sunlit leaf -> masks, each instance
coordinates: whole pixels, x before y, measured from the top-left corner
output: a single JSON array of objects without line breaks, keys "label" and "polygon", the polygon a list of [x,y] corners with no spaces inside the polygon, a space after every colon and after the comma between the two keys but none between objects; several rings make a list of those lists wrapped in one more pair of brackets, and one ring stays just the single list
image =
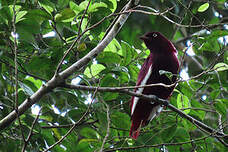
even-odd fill
[{"label": "sunlit leaf", "polygon": [[98,10],[98,8],[103,7],[107,7],[107,5],[105,3],[101,2],[97,3],[92,4],[92,5],[93,6],[89,7],[88,12],[91,12],[89,13],[94,12]]},{"label": "sunlit leaf", "polygon": [[202,12],[206,11],[209,7],[209,3],[205,3],[203,4],[198,8],[198,12]]},{"label": "sunlit leaf", "polygon": [[26,95],[30,96],[34,94],[34,92],[30,87],[25,84],[21,82],[19,82],[19,86],[22,88]]},{"label": "sunlit leaf", "polygon": [[[186,108],[190,108],[191,107],[188,97],[184,95],[180,94],[178,94],[177,99],[177,105],[178,109]],[[190,111],[190,109],[187,109],[183,111],[186,113],[187,115]]]},{"label": "sunlit leaf", "polygon": [[23,18],[27,13],[27,11],[21,11],[17,13],[16,18],[16,23],[20,21],[21,20],[23,20]]},{"label": "sunlit leaf", "polygon": [[38,2],[40,6],[44,8],[51,16],[52,14],[52,13],[54,10],[54,4],[52,2],[44,0],[39,0]]},{"label": "sunlit leaf", "polygon": [[103,70],[106,69],[104,68],[106,67],[101,64],[92,64],[90,68],[88,66],[85,70],[84,73],[87,77],[92,78],[92,77],[97,75],[98,74]]},{"label": "sunlit leaf", "polygon": [[219,71],[223,71],[228,70],[228,65],[225,63],[218,63],[214,66],[214,70]]},{"label": "sunlit leaf", "polygon": [[37,88],[40,88],[42,85],[42,81],[38,79],[34,79],[33,77],[27,77],[26,80],[28,80],[32,82]]},{"label": "sunlit leaf", "polygon": [[70,1],[69,4],[70,8],[77,14],[84,9],[82,9],[82,8],[77,5],[77,4],[72,1]]},{"label": "sunlit leaf", "polygon": [[107,63],[105,64],[112,63],[120,63],[121,62],[121,58],[117,53],[109,52],[104,52],[100,54],[97,58],[97,60],[101,63]]}]

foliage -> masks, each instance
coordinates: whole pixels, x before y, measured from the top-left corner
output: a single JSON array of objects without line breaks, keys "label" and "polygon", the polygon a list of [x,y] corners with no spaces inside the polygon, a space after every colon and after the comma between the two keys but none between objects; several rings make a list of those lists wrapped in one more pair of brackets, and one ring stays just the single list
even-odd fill
[{"label": "foliage", "polygon": [[[149,53],[144,44],[139,40],[139,36],[148,31],[159,31],[168,37],[177,47],[182,66],[181,73],[185,70],[190,78],[189,80],[183,80],[178,76],[180,80],[170,100],[172,104],[187,114],[216,129],[222,129],[226,135],[228,131],[227,125],[228,91],[227,75],[228,65],[228,54],[227,47],[228,37],[227,12],[228,8],[226,0],[216,0],[205,3],[185,0],[155,0],[151,1],[141,1],[140,5],[147,6],[163,12],[169,8],[176,6],[164,14],[174,22],[169,21],[161,15],[150,15],[133,12],[124,25],[122,29],[106,48],[86,65],[67,78],[65,82],[90,86],[112,87],[135,86],[140,67]],[[86,152],[97,151],[103,146],[103,151],[196,151],[226,151],[226,147],[210,134],[201,131],[197,126],[183,118],[179,117],[175,112],[166,109],[146,127],[142,129],[142,133],[137,140],[129,139],[130,122],[129,95],[117,92],[113,93],[75,89],[60,87],[54,89],[43,97],[30,109],[20,116],[20,122],[18,119],[1,131],[0,136],[0,151],[7,152],[22,151],[23,147],[28,151],[43,151],[63,137],[75,122],[79,122],[71,133],[65,137],[63,141],[52,148],[52,152],[69,151],[81,151]],[[19,105],[37,91],[41,86],[46,84],[53,76],[60,61],[77,37],[82,36],[64,60],[61,66],[61,72],[70,66],[87,54],[102,40],[108,28],[117,16],[113,15],[107,18],[97,26],[87,31],[81,35],[85,30],[112,13],[120,11],[128,1],[124,0],[92,0],[90,4],[89,0],[32,0],[28,1],[16,0],[16,6],[12,0],[0,0],[0,119],[5,118],[15,107],[15,97],[17,93]],[[185,55],[185,50],[193,49],[195,56]],[[15,45],[17,52],[17,77],[15,73]],[[37,108],[42,108],[39,117],[32,111]],[[55,35],[47,35],[50,31]],[[16,93],[16,80],[18,88]],[[32,130],[32,136],[28,135]],[[14,20],[14,9],[16,13]],[[16,32],[14,33],[14,23]],[[192,46],[188,45],[191,41]]]}]

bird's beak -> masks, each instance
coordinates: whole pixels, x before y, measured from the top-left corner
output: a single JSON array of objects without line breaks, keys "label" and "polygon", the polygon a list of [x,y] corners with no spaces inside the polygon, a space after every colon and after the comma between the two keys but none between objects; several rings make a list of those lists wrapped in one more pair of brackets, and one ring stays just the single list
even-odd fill
[{"label": "bird's beak", "polygon": [[149,39],[148,38],[148,36],[147,38],[144,34],[143,36],[140,36],[139,38],[144,41]]}]

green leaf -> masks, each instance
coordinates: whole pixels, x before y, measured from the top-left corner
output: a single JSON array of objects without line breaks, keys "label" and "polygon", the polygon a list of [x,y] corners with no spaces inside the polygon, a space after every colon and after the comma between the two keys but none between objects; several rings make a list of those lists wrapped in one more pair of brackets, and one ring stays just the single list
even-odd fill
[{"label": "green leaf", "polygon": [[[81,152],[91,152],[94,150],[91,150],[91,146],[90,142],[92,141],[89,139],[82,139],[74,149],[74,151]],[[93,142],[95,140],[93,139],[92,139]]]},{"label": "green leaf", "polygon": [[[77,121],[81,118],[84,112],[82,109],[73,109],[69,111],[68,114],[68,115],[72,120]],[[81,108],[80,106],[79,108]]]},{"label": "green leaf", "polygon": [[81,29],[83,32],[86,28],[88,23],[88,19],[85,17],[82,22]]},{"label": "green leaf", "polygon": [[130,65],[128,69],[130,74],[130,78],[132,82],[133,81],[136,82],[137,80],[138,75],[139,71],[139,68],[137,66],[131,65]]},{"label": "green leaf", "polygon": [[[198,37],[197,42],[197,43],[201,43],[201,47],[200,45],[199,48],[196,48],[195,46],[196,51],[197,49],[200,50],[205,51],[216,52],[214,51],[218,52],[220,49],[219,43],[218,42],[218,38],[223,37],[227,35],[228,35],[228,31],[226,30],[214,30],[210,33],[212,34],[206,35],[202,40],[202,37]],[[196,52],[197,54],[197,51]]]},{"label": "green leaf", "polygon": [[127,65],[132,61],[133,57],[133,50],[132,46],[131,46],[126,42],[122,41],[121,44],[122,51],[124,59],[122,65]]},{"label": "green leaf", "polygon": [[44,129],[42,129],[41,133],[43,138],[47,141],[48,144],[52,144],[51,143],[55,142],[54,135],[53,137],[52,131]]},{"label": "green leaf", "polygon": [[175,134],[175,138],[176,140],[181,142],[185,141],[189,141],[190,140],[190,136],[188,132],[187,132],[185,128],[181,127],[178,127]]},{"label": "green leaf", "polygon": [[114,12],[115,12],[115,11],[117,7],[117,0],[107,0],[112,3],[112,4],[111,8],[110,5],[108,5],[111,11]]},{"label": "green leaf", "polygon": [[[121,48],[121,46],[118,41],[114,38],[106,47],[104,50],[104,52],[114,52],[114,53],[118,52],[119,55],[123,55],[117,51]],[[100,37],[101,39],[103,36],[103,34],[101,34]]]},{"label": "green leaf", "polygon": [[[27,69],[28,71],[34,73],[32,72],[36,73],[37,76],[40,76],[44,78],[51,78],[49,77],[53,76],[54,69],[53,68],[52,62],[48,56],[42,55],[38,56],[34,56],[29,62],[27,66]],[[38,66],[39,68],[36,67]]]},{"label": "green leaf", "polygon": [[38,90],[42,85],[43,84],[41,80],[37,79],[35,79],[32,77],[28,76],[28,78],[27,76],[25,80],[27,80],[31,82],[35,85]]},{"label": "green leaf", "polygon": [[112,69],[112,71],[122,72],[127,73],[128,73],[128,69],[126,67],[122,66],[118,66]]},{"label": "green leaf", "polygon": [[93,129],[88,127],[85,127],[80,130],[80,135],[87,138],[94,138],[92,139],[96,138],[95,139],[98,137],[98,133],[94,130]]},{"label": "green leaf", "polygon": [[98,62],[101,63],[109,64],[114,63],[120,63],[121,62],[121,58],[117,53],[109,52],[102,52],[97,58]]},{"label": "green leaf", "polygon": [[[109,87],[107,86],[114,87],[118,86],[119,82],[119,81],[115,79],[112,75],[113,74],[107,74],[101,81],[100,86],[105,87]],[[109,92],[105,92],[104,94],[103,92],[103,97],[105,101],[112,100],[117,98],[119,94],[117,93]]]},{"label": "green leaf", "polygon": [[16,23],[22,20],[23,20],[23,18],[27,13],[27,11],[19,11],[16,15]]},{"label": "green leaf", "polygon": [[[23,6],[18,5],[15,5],[15,11],[16,13],[19,12],[22,7]],[[9,5],[11,15],[13,16],[14,12],[13,13],[13,8],[14,6],[13,5]]]},{"label": "green leaf", "polygon": [[[202,121],[205,117],[206,112],[202,110],[191,110],[189,114],[192,115],[199,117]],[[197,108],[205,108],[203,106],[199,101],[192,99],[191,102],[191,106]]]},{"label": "green leaf", "polygon": [[54,134],[54,135],[58,140],[62,138],[61,137],[59,130],[56,128],[52,128],[52,130]]},{"label": "green leaf", "polygon": [[[194,131],[197,127],[192,124],[192,123],[185,119],[181,117],[178,117],[178,126],[183,126],[184,127],[186,131],[191,132],[189,131]],[[193,111],[191,110],[192,111],[188,114],[193,114],[191,112]]]},{"label": "green leaf", "polygon": [[218,99],[218,97],[221,92],[221,90],[217,89],[219,90],[213,90],[210,94],[211,97],[214,101],[217,97]]},{"label": "green leaf", "polygon": [[209,7],[209,3],[205,3],[203,4],[198,8],[198,12],[202,12],[206,11]]},{"label": "green leaf", "polygon": [[120,77],[120,82],[121,84],[128,83],[130,79],[130,76],[128,72],[121,72]]},{"label": "green leaf", "polygon": [[69,8],[66,8],[59,13],[55,15],[55,19],[57,22],[67,20],[72,18],[73,19],[75,15],[74,11]]},{"label": "green leaf", "polygon": [[225,117],[226,117],[226,110],[227,110],[226,106],[222,101],[218,100],[217,99],[215,104],[214,104],[216,111],[217,111]]},{"label": "green leaf", "polygon": [[[80,3],[79,6],[82,10],[85,10],[87,8],[89,1],[84,1]],[[90,3],[89,8],[92,6],[92,3]]]},{"label": "green leaf", "polygon": [[213,69],[217,71],[223,71],[228,70],[228,65],[225,63],[217,63],[214,67]]},{"label": "green leaf", "polygon": [[52,2],[45,0],[39,0],[38,2],[40,6],[44,8],[51,16],[52,14],[52,13],[54,10],[54,4]]},{"label": "green leaf", "polygon": [[88,78],[92,78],[94,76],[98,75],[101,71],[105,69],[106,67],[101,64],[92,64],[90,68],[88,67],[85,69],[84,73]]},{"label": "green leaf", "polygon": [[0,18],[1,20],[0,21],[5,23],[7,26],[9,22],[10,24],[12,20],[12,16],[14,15],[12,15],[9,7],[8,6],[6,7],[7,6],[3,7],[0,9]]},{"label": "green leaf", "polygon": [[70,1],[69,4],[70,8],[77,14],[83,10],[83,9],[78,6],[77,4],[72,1]]},{"label": "green leaf", "polygon": [[164,142],[169,142],[174,136],[176,132],[177,127],[176,124],[173,125],[164,129],[163,130],[160,135],[161,135],[161,139],[162,138]]},{"label": "green leaf", "polygon": [[[188,97],[182,94],[178,94],[177,99],[177,105],[178,109],[186,108],[190,108],[191,107]],[[186,113],[187,115],[190,111],[190,109],[187,109],[183,111]]]},{"label": "green leaf", "polygon": [[58,0],[58,6],[61,8],[63,8],[67,6],[69,2],[69,0]]},{"label": "green leaf", "polygon": [[192,89],[196,90],[202,86],[203,84],[204,83],[193,79],[191,80],[189,80],[188,83]]},{"label": "green leaf", "polygon": [[105,113],[101,111],[97,111],[96,115],[98,120],[99,120],[99,125],[100,123],[99,127],[100,131],[101,132],[105,134],[106,133],[107,123],[107,117],[106,113]]},{"label": "green leaf", "polygon": [[193,95],[193,90],[190,88],[188,83],[186,82],[181,83],[180,85],[178,85],[180,89],[178,90],[182,91],[180,92],[189,98],[191,98]]},{"label": "green leaf", "polygon": [[30,18],[34,19],[39,22],[39,23],[44,21],[45,20],[51,20],[52,18],[52,16],[44,10],[38,9],[32,9],[34,10],[30,10],[27,15],[28,17],[28,14]]},{"label": "green leaf", "polygon": [[93,3],[91,7],[89,7],[88,11],[89,13],[96,12],[97,11],[99,7],[107,7],[107,5],[105,3],[101,2],[97,3]]},{"label": "green leaf", "polygon": [[34,94],[34,92],[30,87],[25,84],[21,82],[18,83],[21,88],[22,88],[26,95],[30,96]]},{"label": "green leaf", "polygon": [[121,129],[129,128],[130,126],[130,119],[129,115],[128,115],[125,113],[120,112],[116,111],[113,113],[112,112],[111,119],[113,124],[118,128],[123,128]]},{"label": "green leaf", "polygon": [[17,29],[19,32],[19,37],[24,37],[23,32],[20,31],[27,31],[29,35],[30,34],[36,34],[40,32],[40,24],[36,21],[38,20],[28,19],[27,18],[22,20],[17,24]]},{"label": "green leaf", "polygon": [[113,77],[113,75],[109,73],[110,74],[106,74],[104,78],[101,80],[100,85],[100,86],[105,87],[109,86],[112,87],[118,86],[118,80],[117,79]]}]

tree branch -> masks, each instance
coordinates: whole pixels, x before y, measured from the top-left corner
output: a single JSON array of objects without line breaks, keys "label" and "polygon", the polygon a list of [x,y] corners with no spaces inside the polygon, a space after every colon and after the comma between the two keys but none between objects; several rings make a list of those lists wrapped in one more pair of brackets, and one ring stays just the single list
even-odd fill
[{"label": "tree branch", "polygon": [[142,145],[131,147],[125,147],[115,148],[107,150],[104,150],[104,152],[111,152],[116,151],[129,150],[133,150],[143,148],[154,147],[169,146],[173,146],[182,145],[194,142],[200,141],[205,139],[209,137],[207,136],[205,137],[199,138],[197,139],[184,142],[172,143],[164,143],[160,144],[148,145]]},{"label": "tree branch", "polygon": [[[86,117],[89,112],[91,106],[93,102],[92,102],[91,102],[88,107],[86,111],[79,120],[75,123],[73,125],[64,136],[55,143],[49,147],[45,150],[42,152],[47,152],[54,147],[59,144],[73,131],[78,125],[82,123],[83,119]],[[97,92],[97,88],[94,92],[92,99],[92,101],[94,100]]]},{"label": "tree branch", "polygon": [[212,134],[212,136],[219,138],[222,137],[228,136],[220,131],[218,131],[210,127],[203,123],[188,115],[183,112],[175,107],[176,106],[171,105],[168,100],[165,100],[157,97],[153,95],[146,95],[127,90],[128,89],[120,89],[120,87],[114,88],[116,87],[94,87],[88,86],[74,85],[70,85],[66,84],[61,86],[66,88],[73,89],[78,89],[83,90],[94,91],[96,90],[102,92],[115,92],[124,93],[129,95],[134,96],[148,100],[148,102],[156,102],[162,105],[166,106],[171,110],[177,113],[182,117],[186,119],[204,131],[204,132]]},{"label": "tree branch", "polygon": [[57,142],[50,146],[46,149],[43,151],[41,152],[47,152],[54,147],[62,142],[75,128],[80,124],[81,124],[82,121],[88,113],[91,106],[91,104],[90,104],[87,109],[86,111],[79,120],[75,123],[73,125],[67,132],[65,135],[60,138]]},{"label": "tree branch", "polygon": [[[70,76],[84,66],[88,64],[88,62],[92,60],[95,56],[102,52],[104,48],[108,45],[117,34],[120,30],[126,21],[130,14],[131,13],[127,13],[119,16],[118,20],[115,23],[111,29],[102,41],[92,50],[86,55],[68,68],[57,75],[56,75],[44,85],[29,98],[24,101],[18,108],[18,114],[21,115],[27,110],[34,104],[39,101],[42,97],[53,89],[60,85],[60,84],[64,82],[64,80]],[[17,116],[15,110],[14,110],[4,118],[0,121],[0,130],[1,130],[8,126],[15,120]],[[137,5],[140,0],[130,0],[126,5],[124,11],[126,11]]]}]

